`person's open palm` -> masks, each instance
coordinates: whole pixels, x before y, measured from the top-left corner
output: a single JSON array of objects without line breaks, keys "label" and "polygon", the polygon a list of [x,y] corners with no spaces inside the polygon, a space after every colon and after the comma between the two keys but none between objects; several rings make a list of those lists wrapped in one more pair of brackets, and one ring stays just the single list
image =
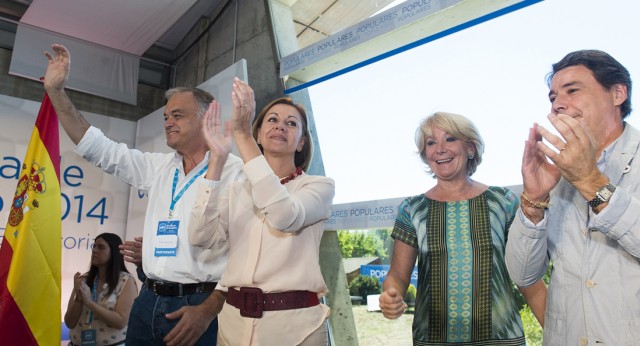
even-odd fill
[{"label": "person's open palm", "polygon": [[227,123],[223,130],[221,119],[221,108],[219,103],[214,100],[209,106],[203,117],[203,122],[202,131],[211,154],[223,159],[226,159],[231,150],[232,144],[232,138],[230,134],[229,124]]},{"label": "person's open palm", "polygon": [[537,131],[537,123],[529,132],[529,137],[525,144],[525,149],[523,155],[521,173],[522,171],[524,192],[528,198],[539,201],[545,200],[551,190],[558,182],[560,178],[560,172],[554,164],[548,161],[546,156],[538,147],[537,143],[542,141],[542,138]]},{"label": "person's open palm", "polygon": [[63,89],[64,85],[68,78],[70,69],[70,55],[68,50],[63,46],[59,44],[53,44],[51,47],[53,51],[53,54],[47,51],[44,54],[48,60],[48,64],[44,79],[44,86],[47,91],[58,90]]}]

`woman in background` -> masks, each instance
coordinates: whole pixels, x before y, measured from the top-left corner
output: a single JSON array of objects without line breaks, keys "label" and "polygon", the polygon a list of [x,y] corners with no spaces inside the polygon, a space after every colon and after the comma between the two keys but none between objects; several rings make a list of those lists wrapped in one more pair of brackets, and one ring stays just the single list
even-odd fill
[{"label": "woman in background", "polygon": [[90,268],[88,272],[82,275],[78,272],[74,276],[74,288],[70,297],[67,310],[64,317],[64,322],[70,330],[70,345],[79,346],[85,340],[95,339],[95,345],[119,345],[124,344],[127,328],[127,324],[132,305],[138,291],[135,281],[126,269],[123,257],[120,253],[119,246],[123,242],[118,235],[111,233],[102,233],[96,237],[93,245]]},{"label": "woman in background", "polygon": [[[425,193],[405,199],[400,205],[392,236],[395,240],[391,266],[383,285],[383,292],[380,297],[380,306],[385,317],[395,319],[404,312],[406,305],[403,301],[417,257],[418,259],[418,284],[413,326],[413,340],[416,345],[456,344],[473,345],[502,345],[525,346],[525,339],[519,310],[504,260],[507,233],[519,206],[517,196],[507,188],[485,185],[470,178],[482,160],[484,145],[479,133],[471,121],[460,115],[438,112],[423,120],[416,132],[416,144],[421,158],[437,181],[436,185]],[[542,325],[546,288],[541,281],[531,287],[522,290]]]}]

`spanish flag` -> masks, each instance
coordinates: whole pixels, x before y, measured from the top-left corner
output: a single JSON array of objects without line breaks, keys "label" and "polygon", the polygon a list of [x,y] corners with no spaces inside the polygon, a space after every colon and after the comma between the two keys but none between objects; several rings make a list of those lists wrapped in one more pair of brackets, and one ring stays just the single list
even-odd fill
[{"label": "spanish flag", "polygon": [[10,206],[9,217],[0,249],[0,344],[9,343],[13,345],[60,345],[61,331],[61,218],[60,157],[58,122],[57,116],[50,102],[49,97],[45,94],[22,166],[14,197]]}]

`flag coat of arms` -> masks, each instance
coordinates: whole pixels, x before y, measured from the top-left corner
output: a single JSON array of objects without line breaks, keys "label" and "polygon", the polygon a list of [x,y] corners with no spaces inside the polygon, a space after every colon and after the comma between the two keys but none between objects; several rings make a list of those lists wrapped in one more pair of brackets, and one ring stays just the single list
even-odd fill
[{"label": "flag coat of arms", "polygon": [[6,204],[9,214],[0,251],[0,339],[4,342],[9,341],[15,345],[59,345],[61,337],[61,213],[60,162],[58,119],[47,95],[45,94],[27,150],[11,205]]}]

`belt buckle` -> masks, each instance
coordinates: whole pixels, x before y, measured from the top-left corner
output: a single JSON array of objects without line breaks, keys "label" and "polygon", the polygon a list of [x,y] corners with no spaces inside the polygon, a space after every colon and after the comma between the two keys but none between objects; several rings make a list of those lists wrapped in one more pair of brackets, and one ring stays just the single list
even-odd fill
[{"label": "belt buckle", "polygon": [[[254,287],[242,287],[239,289],[240,297],[240,312],[241,316],[245,317],[256,318],[261,318],[263,314],[263,292],[260,288]],[[251,310],[247,309],[252,307],[255,308]]]},{"label": "belt buckle", "polygon": [[177,286],[177,293],[169,288],[176,287],[175,284],[166,282],[158,280],[154,280],[152,288],[157,295],[163,295],[161,296],[167,295],[179,297],[185,296],[184,295],[183,285],[178,283]]},{"label": "belt buckle", "polygon": [[208,282],[200,282],[196,284],[194,293],[203,293],[208,292],[207,290],[207,286]]},{"label": "belt buckle", "polygon": [[164,286],[163,282],[158,280],[154,280],[152,284],[152,289],[154,293],[159,294],[159,292],[158,291],[162,289],[160,288]]}]

